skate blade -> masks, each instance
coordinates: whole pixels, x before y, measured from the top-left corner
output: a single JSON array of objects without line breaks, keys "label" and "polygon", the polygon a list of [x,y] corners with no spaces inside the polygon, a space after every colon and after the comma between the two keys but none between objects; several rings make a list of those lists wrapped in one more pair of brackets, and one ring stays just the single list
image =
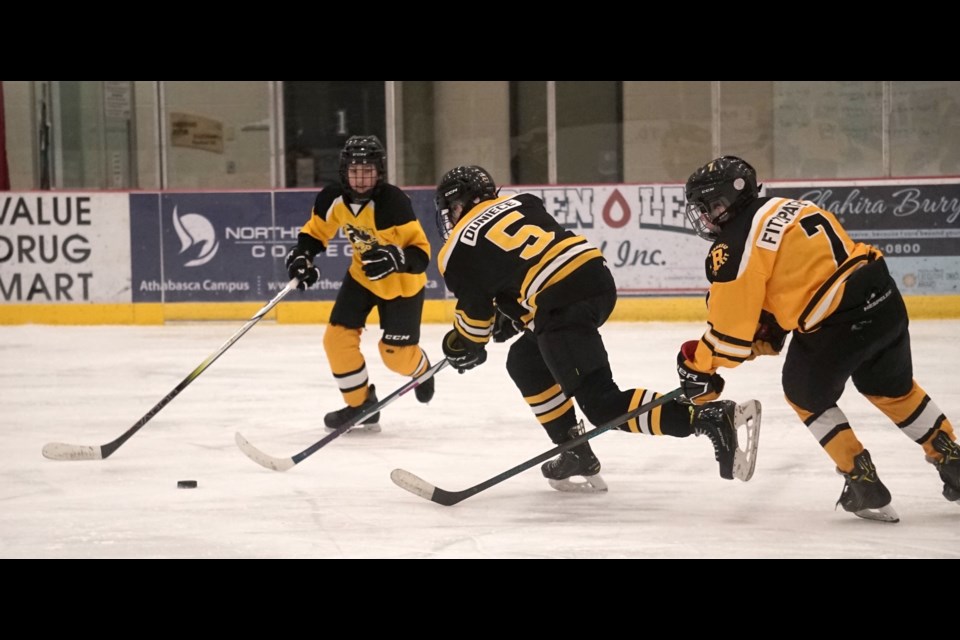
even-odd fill
[{"label": "skate blade", "polygon": [[[352,427],[346,431],[343,435],[352,434],[373,434],[382,432],[379,423],[371,423],[369,424],[363,424]],[[328,433],[332,433],[338,430],[334,428],[325,427],[325,429]]]},{"label": "skate blade", "polygon": [[735,422],[738,433],[738,444],[741,440],[739,433],[741,427],[745,428],[746,436],[743,449],[738,445],[734,456],[733,469],[734,477],[745,482],[752,478],[756,466],[762,410],[761,403],[755,399],[739,404],[735,412]]},{"label": "skate blade", "polygon": [[600,493],[608,491],[608,486],[599,474],[591,476],[574,476],[562,480],[548,479],[549,485],[557,491],[575,493]]},{"label": "skate blade", "polygon": [[853,513],[860,518],[871,520],[893,523],[899,522],[899,517],[895,510],[889,504],[885,506],[877,509],[864,509]]}]

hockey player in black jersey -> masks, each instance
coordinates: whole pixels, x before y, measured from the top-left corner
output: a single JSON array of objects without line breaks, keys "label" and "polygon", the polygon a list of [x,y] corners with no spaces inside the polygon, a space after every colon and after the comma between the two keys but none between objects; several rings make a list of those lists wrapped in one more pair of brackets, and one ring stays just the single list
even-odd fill
[{"label": "hockey player in black jersey", "polygon": [[[325,187],[317,196],[309,219],[302,227],[297,244],[287,256],[286,263],[290,277],[298,277],[303,287],[316,283],[321,275],[313,259],[324,252],[330,241],[341,229],[353,247],[353,257],[333,307],[324,337],[324,348],[333,373],[347,406],[325,415],[324,422],[327,430],[337,430],[352,421],[361,411],[377,402],[374,385],[370,384],[365,361],[360,349],[361,336],[367,317],[377,306],[383,335],[379,343],[380,356],[388,368],[402,375],[415,377],[424,373],[430,366],[426,353],[418,346],[430,247],[424,231],[413,210],[409,197],[397,187],[385,182],[385,150],[377,136],[353,136],[347,140],[340,156],[340,184]],[[432,377],[414,389],[419,402],[428,402],[434,394],[434,381]],[[378,412],[363,421],[360,430],[380,432]]]},{"label": "hockey player in black jersey", "polygon": [[[437,226],[445,243],[438,256],[439,269],[457,300],[453,329],[443,338],[443,351],[450,363],[462,373],[486,361],[485,346],[491,338],[498,343],[520,334],[509,350],[506,369],[553,443],[563,443],[583,432],[573,405],[574,398],[589,421],[597,425],[613,420],[662,394],[641,388],[621,390],[614,381],[605,348],[598,330],[612,312],[617,299],[616,285],[601,252],[583,237],[561,227],[545,209],[541,200],[532,194],[501,196],[489,172],[478,166],[458,166],[445,174],[436,188]],[[618,427],[629,432],[680,437],[704,433],[711,439],[722,478],[748,480],[753,471],[760,418],[760,404],[754,401],[740,406],[728,400],[695,407],[675,402],[666,403]],[[607,488],[599,474],[601,464],[586,441],[542,465],[542,474],[559,490],[602,491]],[[748,416],[753,427],[746,450],[738,449],[737,424]],[[570,481],[575,475],[584,478],[581,482]]]}]

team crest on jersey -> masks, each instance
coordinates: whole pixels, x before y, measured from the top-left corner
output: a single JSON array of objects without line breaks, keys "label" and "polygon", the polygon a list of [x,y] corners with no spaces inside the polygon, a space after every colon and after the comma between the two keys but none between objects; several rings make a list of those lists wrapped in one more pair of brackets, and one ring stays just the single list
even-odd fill
[{"label": "team crest on jersey", "polygon": [[729,246],[723,243],[718,243],[710,250],[711,269],[714,276],[717,276],[720,269],[729,259]]},{"label": "team crest on jersey", "polygon": [[344,227],[344,232],[350,242],[354,247],[356,252],[362,255],[366,252],[373,246],[378,244],[374,235],[366,229],[355,226],[347,223]]}]

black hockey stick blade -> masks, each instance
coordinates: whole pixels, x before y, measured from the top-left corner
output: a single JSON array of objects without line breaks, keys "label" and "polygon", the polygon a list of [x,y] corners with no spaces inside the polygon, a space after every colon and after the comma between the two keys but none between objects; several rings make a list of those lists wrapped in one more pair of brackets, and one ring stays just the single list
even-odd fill
[{"label": "black hockey stick blade", "polygon": [[676,398],[681,394],[681,389],[677,388],[625,414],[549,450],[485,481],[461,491],[448,491],[437,487],[403,469],[396,469],[391,472],[391,479],[398,486],[420,497],[445,506],[451,506],[496,485],[565,451],[581,444],[634,418]]},{"label": "black hockey stick blade", "polygon": [[43,456],[49,459],[61,461],[70,460],[97,460],[106,459],[128,440],[198,377],[251,328],[285,297],[288,293],[296,288],[300,280],[293,277],[277,295],[264,306],[238,331],[232,336],[215,352],[208,357],[158,403],[130,428],[113,441],[98,446],[78,445],[56,442],[47,443],[42,450]]},{"label": "black hockey stick blade", "polygon": [[396,399],[412,390],[447,366],[448,362],[445,358],[431,367],[420,376],[411,380],[376,404],[359,413],[352,421],[340,427],[323,438],[295,455],[287,457],[276,457],[262,451],[253,445],[237,431],[235,435],[235,441],[240,450],[250,459],[268,469],[276,471],[287,471],[346,432],[355,425],[359,424],[369,416],[378,412]]}]

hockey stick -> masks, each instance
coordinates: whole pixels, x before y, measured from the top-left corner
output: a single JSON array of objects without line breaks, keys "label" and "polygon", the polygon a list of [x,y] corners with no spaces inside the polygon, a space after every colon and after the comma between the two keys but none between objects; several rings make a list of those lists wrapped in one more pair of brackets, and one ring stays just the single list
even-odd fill
[{"label": "hockey stick", "polygon": [[114,440],[106,444],[98,446],[77,445],[55,442],[44,445],[42,452],[44,457],[54,460],[98,460],[107,458],[128,440],[199,376],[290,292],[298,286],[299,280],[293,277],[278,294],[263,307],[237,332],[231,337],[215,352],[209,356],[169,393],[129,429]]},{"label": "hockey stick", "polygon": [[391,479],[398,486],[420,497],[445,506],[452,506],[561,453],[579,445],[634,418],[674,399],[681,394],[681,388],[677,388],[629,412],[549,450],[485,481],[461,491],[446,491],[427,482],[415,475],[402,469],[396,469],[391,472]]},{"label": "hockey stick", "polygon": [[238,432],[235,435],[236,444],[245,455],[255,462],[268,469],[276,471],[287,471],[355,426],[371,415],[378,412],[399,397],[412,390],[447,366],[448,362],[445,358],[431,367],[420,376],[411,380],[382,400],[374,405],[359,413],[353,420],[330,433],[320,440],[302,451],[292,456],[282,458],[269,455],[255,447]]},{"label": "hockey stick", "polygon": [[[654,400],[523,463],[468,489],[453,492],[440,489],[409,472],[401,469],[395,469],[391,474],[392,481],[402,488],[421,497],[445,506],[452,506],[552,457],[620,425],[680,395],[681,389],[678,388]],[[757,400],[749,400],[737,406],[735,421],[735,428],[746,427],[746,438],[745,449],[738,445],[734,453],[733,476],[745,482],[749,481],[756,466],[759,433],[761,417],[761,406]]]}]

